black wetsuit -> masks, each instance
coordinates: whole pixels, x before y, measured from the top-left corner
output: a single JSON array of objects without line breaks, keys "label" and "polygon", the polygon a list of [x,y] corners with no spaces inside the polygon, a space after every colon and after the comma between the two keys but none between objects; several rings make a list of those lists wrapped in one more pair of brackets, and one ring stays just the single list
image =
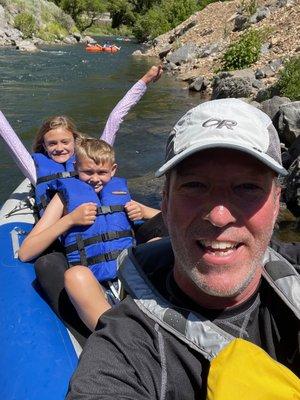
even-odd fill
[{"label": "black wetsuit", "polygon": [[[122,399],[147,400],[161,399],[168,400],[179,400],[206,399],[206,385],[209,363],[201,354],[187,345],[139,309],[129,295],[122,303],[105,313],[99,321],[97,331],[93,333],[85,347],[78,367],[70,383],[68,400]],[[201,308],[183,293],[174,281],[172,271],[173,255],[167,243],[152,243],[140,246],[133,251],[132,261],[140,265],[158,292],[175,306],[203,315],[227,332],[236,337],[241,337],[258,345],[274,358],[282,363],[299,375],[300,371],[300,362],[298,337],[299,331],[299,321],[263,278],[257,292],[245,303],[229,310],[209,310]]]}]

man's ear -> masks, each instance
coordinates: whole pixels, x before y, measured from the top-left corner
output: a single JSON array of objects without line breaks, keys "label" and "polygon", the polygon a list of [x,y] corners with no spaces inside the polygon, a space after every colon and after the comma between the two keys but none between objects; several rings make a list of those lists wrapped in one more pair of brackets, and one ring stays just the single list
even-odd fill
[{"label": "man's ear", "polygon": [[113,164],[111,171],[111,176],[113,177],[115,175],[117,168],[117,164],[115,164],[117,163]]},{"label": "man's ear", "polygon": [[162,196],[162,200],[161,207],[163,220],[166,226],[168,227],[168,216],[167,218],[168,212],[168,194],[166,190],[166,188],[164,188]]},{"label": "man's ear", "polygon": [[276,222],[280,209],[280,203],[281,191],[281,187],[277,186],[276,185],[274,196],[275,196],[274,201],[275,205],[274,210],[274,223]]}]

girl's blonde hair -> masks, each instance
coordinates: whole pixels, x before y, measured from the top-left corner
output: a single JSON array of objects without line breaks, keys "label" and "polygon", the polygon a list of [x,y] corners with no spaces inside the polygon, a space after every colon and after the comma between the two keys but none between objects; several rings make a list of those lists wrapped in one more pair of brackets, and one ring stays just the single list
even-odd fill
[{"label": "girl's blonde hair", "polygon": [[83,134],[78,131],[74,122],[69,117],[65,116],[53,116],[44,121],[36,136],[34,140],[33,147],[33,151],[46,154],[44,147],[44,137],[46,133],[53,129],[62,128],[72,133],[75,141],[76,142],[82,138]]},{"label": "girl's blonde hair", "polygon": [[100,139],[91,137],[81,136],[81,138],[76,140],[75,153],[77,162],[84,158],[88,158],[94,161],[96,165],[101,165],[105,163],[110,163],[112,166],[115,162],[115,153],[112,146],[106,142]]}]

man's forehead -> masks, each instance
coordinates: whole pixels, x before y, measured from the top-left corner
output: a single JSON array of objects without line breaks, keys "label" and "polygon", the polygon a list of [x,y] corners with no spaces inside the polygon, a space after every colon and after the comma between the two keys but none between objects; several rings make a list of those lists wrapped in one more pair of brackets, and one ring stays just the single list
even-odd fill
[{"label": "man's forehead", "polygon": [[232,167],[232,169],[238,171],[243,170],[251,172],[253,171],[268,172],[273,176],[273,171],[254,157],[244,152],[223,148],[216,149],[209,149],[198,152],[188,157],[175,168],[178,175],[184,175],[189,174],[195,170],[200,170],[209,172],[213,169],[217,169],[224,168],[224,172]]}]

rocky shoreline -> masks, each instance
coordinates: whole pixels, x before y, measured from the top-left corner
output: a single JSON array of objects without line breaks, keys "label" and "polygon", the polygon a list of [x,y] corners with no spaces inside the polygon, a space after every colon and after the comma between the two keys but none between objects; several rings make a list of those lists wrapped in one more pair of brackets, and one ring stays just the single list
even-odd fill
[{"label": "rocky shoreline", "polygon": [[[282,69],[284,61],[300,53],[300,2],[296,0],[259,0],[250,2],[237,0],[212,3],[202,10],[193,15],[176,28],[156,38],[153,42],[148,44],[145,52],[135,51],[134,56],[154,56],[159,58],[165,70],[176,78],[187,83],[188,88],[199,93],[200,98],[213,99],[231,97],[244,98],[269,114],[280,134],[281,140],[288,147],[300,134],[300,102],[293,102],[287,98],[280,98],[276,84],[278,80],[278,73]],[[266,39],[261,48],[258,61],[246,69],[230,71],[221,71],[222,56],[231,44],[237,41],[240,36],[248,30],[253,28],[267,31]]]},{"label": "rocky shoreline", "polygon": [[[82,35],[74,29],[75,25],[71,17],[65,14],[53,3],[51,6],[55,12],[59,12],[67,20],[70,32],[59,35],[54,39],[50,41],[47,41],[33,35],[33,38],[26,38],[23,32],[16,28],[13,23],[14,19],[20,10],[14,5],[10,5],[9,8],[5,8],[0,4],[0,47],[13,47],[19,51],[32,52],[39,51],[39,46],[45,44],[64,44],[89,43],[93,44],[97,42],[89,36],[84,36]],[[38,19],[38,25],[43,25],[41,19]]]}]

